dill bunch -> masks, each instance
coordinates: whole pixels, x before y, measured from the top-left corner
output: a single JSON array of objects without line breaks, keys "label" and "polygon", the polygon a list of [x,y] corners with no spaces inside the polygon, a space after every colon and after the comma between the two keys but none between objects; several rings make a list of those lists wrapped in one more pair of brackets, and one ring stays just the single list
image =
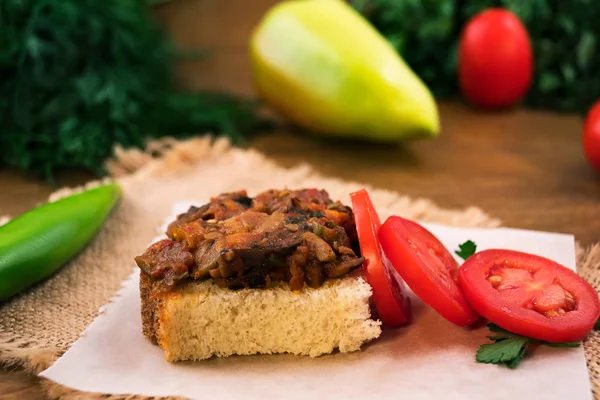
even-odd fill
[{"label": "dill bunch", "polygon": [[207,132],[229,136],[238,142],[245,134],[264,127],[264,121],[256,116],[254,102],[222,93],[182,93],[175,90],[173,68],[178,56],[175,48],[151,16],[148,0],[1,0],[0,5],[0,163],[40,175],[51,181],[59,168],[84,168],[103,175],[102,162],[111,155],[115,144],[141,147],[147,138],[167,135],[178,137]]}]

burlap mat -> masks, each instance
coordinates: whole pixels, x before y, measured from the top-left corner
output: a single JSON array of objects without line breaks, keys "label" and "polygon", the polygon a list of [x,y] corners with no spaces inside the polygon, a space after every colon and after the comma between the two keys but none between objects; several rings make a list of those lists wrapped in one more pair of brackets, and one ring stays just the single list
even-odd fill
[{"label": "burlap mat", "polygon": [[[203,138],[182,142],[167,140],[151,143],[146,152],[117,150],[115,159],[107,165],[111,174],[116,177],[124,189],[123,198],[102,231],[80,255],[58,273],[32,290],[0,307],[0,362],[6,366],[19,366],[34,374],[46,368],[73,343],[98,313],[99,307],[108,302],[134,267],[133,257],[143,251],[149,242],[157,234],[156,229],[170,213],[173,201],[201,199],[223,192],[245,188],[252,194],[271,188],[284,188],[316,187],[327,189],[332,197],[348,201],[348,193],[366,185],[320,176],[305,164],[289,170],[279,167],[255,151],[231,148],[227,141]],[[497,227],[501,223],[475,207],[462,210],[445,210],[425,199],[411,199],[398,193],[367,187],[383,219],[392,214],[455,226],[476,227]],[[578,271],[598,289],[600,284],[600,244],[586,250],[578,249]],[[594,331],[584,345],[594,394],[600,399],[600,335]],[[139,398],[135,396],[111,396],[79,392],[45,381],[49,396],[53,398],[78,399],[108,398],[112,399]],[[53,198],[70,193],[68,188],[54,194]]]}]

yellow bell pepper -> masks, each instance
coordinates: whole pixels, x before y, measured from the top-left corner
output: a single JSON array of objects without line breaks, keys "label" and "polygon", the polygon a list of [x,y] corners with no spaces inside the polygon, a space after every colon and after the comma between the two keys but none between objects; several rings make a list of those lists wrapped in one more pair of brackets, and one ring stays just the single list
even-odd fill
[{"label": "yellow bell pepper", "polygon": [[428,89],[391,46],[365,19],[342,0],[292,0],[277,4],[268,12],[253,33],[250,45],[250,53],[256,87],[262,98],[294,123],[317,133],[382,141],[395,141],[408,138],[437,136],[439,132],[439,118],[434,98]]}]

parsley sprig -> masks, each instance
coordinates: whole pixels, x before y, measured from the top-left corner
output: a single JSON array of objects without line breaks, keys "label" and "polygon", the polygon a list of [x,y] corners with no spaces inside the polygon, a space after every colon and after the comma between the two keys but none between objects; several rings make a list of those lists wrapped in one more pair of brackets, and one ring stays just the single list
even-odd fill
[{"label": "parsley sprig", "polygon": [[482,363],[505,365],[512,370],[517,367],[522,359],[528,354],[530,349],[537,345],[545,345],[551,347],[579,347],[581,343],[575,342],[569,342],[553,343],[530,338],[512,333],[490,322],[487,326],[492,335],[486,337],[495,343],[482,344],[476,354],[476,361]]},{"label": "parsley sprig", "polygon": [[456,250],[455,253],[456,254],[464,260],[466,260],[476,252],[477,245],[473,242],[473,241],[469,240],[459,245],[459,250]]}]

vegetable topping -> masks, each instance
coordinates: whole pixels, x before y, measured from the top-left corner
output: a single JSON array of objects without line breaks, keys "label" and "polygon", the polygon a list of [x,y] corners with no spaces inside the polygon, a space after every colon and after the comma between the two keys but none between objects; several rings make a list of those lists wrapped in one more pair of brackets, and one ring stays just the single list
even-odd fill
[{"label": "vegetable topping", "polygon": [[342,277],[363,264],[364,259],[355,255],[356,235],[352,212],[349,208],[338,202],[333,202],[325,191],[309,189],[296,191],[284,190],[271,190],[260,194],[254,199],[249,198],[245,191],[225,194],[212,199],[209,203],[201,207],[192,207],[168,226],[167,233],[169,238],[155,243],[142,255],[136,258],[137,265],[149,275],[163,281],[163,290],[170,290],[176,283],[189,279],[214,279],[220,286],[232,289],[269,287],[273,281],[289,282],[291,290],[301,290],[305,283],[314,288],[321,286],[326,279]]}]

